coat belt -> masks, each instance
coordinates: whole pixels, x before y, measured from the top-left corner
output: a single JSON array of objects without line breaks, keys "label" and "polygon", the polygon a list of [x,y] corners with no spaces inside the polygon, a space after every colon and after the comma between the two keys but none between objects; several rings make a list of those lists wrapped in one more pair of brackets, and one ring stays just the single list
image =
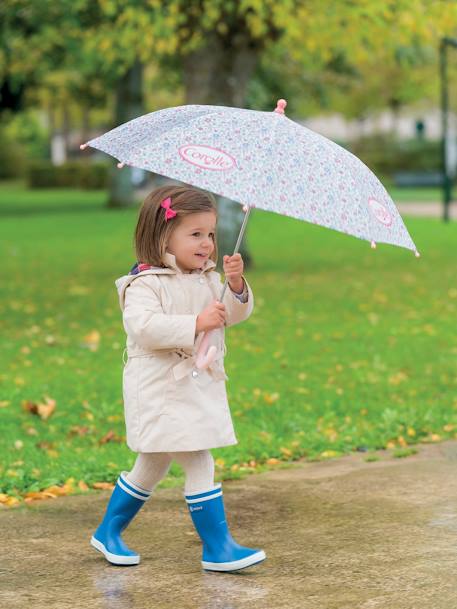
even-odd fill
[{"label": "coat belt", "polygon": [[[187,357],[177,364],[172,367],[173,373],[175,380],[179,380],[183,378],[188,374],[190,374],[195,369],[200,375],[203,371],[199,370],[196,366],[195,358],[191,356]],[[207,369],[212,375],[215,380],[228,380],[228,378],[220,364],[215,360],[209,365]]]},{"label": "coat belt", "polygon": [[[172,367],[173,375],[175,380],[179,380],[183,378],[188,374],[191,374],[194,369],[200,374],[203,372],[196,368],[196,361],[194,356],[187,356]],[[228,380],[228,376],[226,375],[220,360],[216,359],[207,367],[207,371],[212,375],[215,380]],[[152,352],[145,352],[129,354],[127,348],[125,348],[123,354],[123,360],[125,366],[124,353],[127,352],[127,357],[129,358],[150,356],[155,354]]]}]

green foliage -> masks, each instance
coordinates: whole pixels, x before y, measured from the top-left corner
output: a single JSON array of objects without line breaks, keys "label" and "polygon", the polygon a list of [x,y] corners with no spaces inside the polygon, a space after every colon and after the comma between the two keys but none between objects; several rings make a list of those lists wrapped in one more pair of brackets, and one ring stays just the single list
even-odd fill
[{"label": "green foliage", "polygon": [[441,165],[441,141],[415,139],[407,140],[398,140],[388,135],[381,134],[359,139],[351,143],[348,147],[350,151],[360,158],[375,174],[391,178],[396,171],[440,171]]},{"label": "green foliage", "polygon": [[68,161],[58,166],[54,166],[50,161],[42,160],[37,161],[32,161],[28,164],[27,177],[27,183],[29,188],[51,188],[73,187],[87,189],[106,189],[109,177],[109,164],[105,162],[88,162],[84,160],[80,161]]},{"label": "green foliage", "polygon": [[26,151],[25,146],[16,140],[9,134],[5,128],[0,128],[0,179],[18,178],[24,176],[26,169]]},{"label": "green foliage", "polygon": [[5,129],[11,139],[23,146],[26,152],[27,158],[44,158],[48,157],[49,149],[47,129],[43,126],[38,117],[37,112],[30,110],[26,110],[8,117],[4,116]]},{"label": "green foliage", "polygon": [[[436,89],[437,57],[435,50],[441,36],[454,34],[457,21],[457,4],[449,0],[431,3],[427,0],[368,0],[361,3],[345,0],[336,3],[313,0],[303,3],[292,0],[244,0],[235,2],[224,0],[150,0],[146,2],[105,0],[97,2],[90,0],[47,2],[28,2],[24,0],[4,0],[1,7],[2,39],[0,46],[0,74],[28,85],[37,99],[36,90],[48,89],[53,95],[52,78],[53,72],[61,72],[67,91],[75,98],[93,101],[100,100],[100,92],[111,90],[138,58],[145,65],[161,66],[163,74],[168,69],[164,57],[179,59],[200,48],[210,48],[207,43],[215,38],[230,52],[219,68],[228,71],[227,77],[236,78],[229,56],[237,57],[237,52],[243,48],[257,58],[262,57],[264,67],[272,64],[278,78],[277,89],[284,83],[282,97],[290,91],[300,112],[304,113],[322,108],[320,101],[335,96],[344,113],[382,107],[392,98],[410,102]],[[182,77],[178,60],[174,69]]]}]

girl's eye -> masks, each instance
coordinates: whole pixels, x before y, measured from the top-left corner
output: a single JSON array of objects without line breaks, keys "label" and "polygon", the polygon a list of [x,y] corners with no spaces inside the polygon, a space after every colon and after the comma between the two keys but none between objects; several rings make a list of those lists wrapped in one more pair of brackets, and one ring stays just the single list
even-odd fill
[{"label": "girl's eye", "polygon": [[[196,235],[199,235],[201,233],[197,232],[192,234],[194,235],[192,236]],[[214,233],[210,233],[210,235],[214,236]]]}]

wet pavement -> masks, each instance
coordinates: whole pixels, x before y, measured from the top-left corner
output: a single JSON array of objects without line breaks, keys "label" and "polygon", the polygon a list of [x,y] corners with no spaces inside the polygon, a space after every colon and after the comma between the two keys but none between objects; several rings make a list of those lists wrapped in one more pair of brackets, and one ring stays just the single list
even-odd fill
[{"label": "wet pavement", "polygon": [[266,609],[456,609],[457,600],[457,441],[417,445],[418,453],[406,458],[394,458],[391,451],[377,451],[378,461],[366,462],[363,452],[324,462],[294,462],[290,468],[270,471],[223,483],[227,519],[233,536],[241,544],[265,549],[268,559],[256,566],[235,573],[210,573],[200,569],[201,548],[180,489],[158,489],[123,534],[127,543],[141,554],[141,564],[129,567],[111,566],[88,542],[104,512],[110,491],[90,496],[62,497],[0,512],[2,555],[0,563],[0,606],[7,608],[162,609]]}]

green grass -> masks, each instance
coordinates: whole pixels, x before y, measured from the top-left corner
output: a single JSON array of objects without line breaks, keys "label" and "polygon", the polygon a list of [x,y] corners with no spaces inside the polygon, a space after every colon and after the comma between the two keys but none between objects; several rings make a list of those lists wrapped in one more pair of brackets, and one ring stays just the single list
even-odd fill
[{"label": "green grass", "polygon": [[442,190],[434,187],[408,188],[390,187],[386,186],[387,189],[395,203],[406,202],[437,202],[441,203],[442,199]]},{"label": "green grass", "polygon": [[[387,446],[404,448],[413,443],[454,437],[457,424],[457,341],[456,337],[457,287],[455,264],[457,225],[433,219],[406,218],[407,226],[422,255],[419,259],[406,249],[379,244],[373,251],[368,242],[275,214],[253,210],[246,233],[255,264],[245,272],[255,295],[255,310],[249,320],[226,331],[228,394],[239,445],[212,450],[218,464],[218,479],[245,476],[253,460],[261,470],[269,459],[325,458],[359,449],[373,450]],[[134,260],[132,238],[138,209],[107,211],[102,192],[55,191],[27,192],[18,184],[0,187],[0,254],[3,266],[0,311],[2,342],[0,376],[0,492],[15,495],[65,482],[69,477],[87,482],[114,481],[121,469],[130,469],[136,456],[125,446],[122,395],[122,354],[125,338],[114,280],[129,270]],[[46,395],[57,401],[53,415],[45,421],[23,408],[23,401],[42,402]],[[182,484],[182,469],[174,463],[163,486]],[[97,351],[86,347],[83,338],[95,329],[101,336]],[[111,441],[99,443],[110,430],[114,435]]]}]

